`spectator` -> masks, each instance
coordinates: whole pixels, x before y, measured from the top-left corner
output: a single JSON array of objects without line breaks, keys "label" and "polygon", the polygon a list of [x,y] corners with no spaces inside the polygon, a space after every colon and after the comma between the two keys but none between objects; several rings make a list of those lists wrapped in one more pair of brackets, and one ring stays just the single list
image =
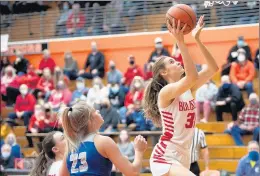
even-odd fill
[{"label": "spectator", "polygon": [[201,175],[200,174],[200,169],[198,163],[198,161],[200,157],[200,152],[202,152],[203,158],[205,162],[205,170],[208,171],[209,169],[209,152],[206,141],[204,132],[201,130],[197,128],[195,128],[195,130],[192,141],[191,150],[191,162],[190,171],[196,175],[197,176]]},{"label": "spectator", "polygon": [[61,36],[65,36],[66,34],[66,24],[70,15],[72,14],[72,10],[70,9],[70,5],[67,1],[63,2],[63,8],[62,6],[61,14],[58,20],[57,19],[56,28],[56,35]]},{"label": "spectator", "polygon": [[170,55],[166,48],[164,48],[162,39],[159,37],[157,37],[157,39],[156,37],[154,41],[155,45],[155,49],[151,54],[150,58],[149,58],[148,62],[155,62],[157,58],[164,55],[165,56],[170,56]]},{"label": "spectator", "polygon": [[29,89],[31,90],[35,90],[40,79],[40,78],[36,72],[34,67],[32,66],[34,65],[29,65],[28,70],[26,75],[24,75],[25,79]]},{"label": "spectator", "polygon": [[[94,2],[92,9],[92,13],[91,14],[93,16],[91,16],[89,21],[90,27],[89,29],[90,35],[97,36],[95,35],[99,35],[103,33],[103,23],[104,19],[103,8],[101,7],[100,6],[97,2]],[[88,12],[89,12],[90,9],[86,8],[86,5],[85,7],[86,11],[84,12],[87,12],[87,14],[88,19],[90,14]]]},{"label": "spectator", "polygon": [[222,70],[222,75],[229,75],[231,63],[234,62],[238,61],[237,60],[238,55],[242,53],[245,53],[246,59],[252,61],[251,55],[251,51],[249,46],[248,45],[244,40],[244,38],[245,37],[242,36],[238,37],[237,43],[236,45],[232,47],[230,51],[227,59],[227,63],[223,65]]},{"label": "spectator", "polygon": [[82,77],[78,77],[76,80],[76,87],[77,89],[73,92],[72,97],[72,99],[70,103],[71,106],[75,104],[77,101],[81,100],[85,100],[87,99],[88,89],[85,85],[85,81]]},{"label": "spectator", "polygon": [[[92,79],[97,76],[102,78],[104,77],[105,67],[104,69],[105,59],[103,53],[102,53],[99,51],[98,51],[96,42],[92,42],[91,44],[91,48],[92,50],[90,54],[89,54],[87,59],[83,70],[80,70],[79,75],[84,78],[88,79]],[[86,70],[89,66],[90,68],[90,72],[88,73],[87,74],[84,70]]]},{"label": "spectator", "polygon": [[120,84],[122,78],[122,74],[117,68],[116,70],[116,66],[114,62],[112,61],[110,61],[109,64],[110,71],[107,73],[107,80],[108,84],[117,83],[115,84]]},{"label": "spectator", "polygon": [[[216,85],[211,81],[208,81],[208,82],[199,88],[196,92],[196,117],[199,122],[199,120],[202,122],[207,123],[211,112],[211,103],[213,103],[215,98],[218,91],[218,89]],[[200,113],[202,109],[203,111],[203,119],[200,118]]]},{"label": "spectator", "polygon": [[57,66],[56,65],[53,76],[54,82],[54,86],[57,86],[57,84],[59,81],[63,81],[66,85],[67,87],[69,84],[69,80],[67,76],[64,76],[64,75],[61,68]]},{"label": "spectator", "polygon": [[130,87],[130,90],[126,96],[124,104],[126,108],[127,107],[131,104],[137,100],[141,101],[143,99],[144,87],[144,82],[143,78],[142,78],[138,76],[135,76],[133,80]]},{"label": "spectator", "polygon": [[124,75],[124,83],[128,86],[130,86],[135,76],[138,76],[143,77],[143,73],[140,67],[140,66],[137,65],[135,61],[135,57],[131,55],[128,58],[129,64],[129,68],[128,66],[127,70]]},{"label": "spectator", "polygon": [[54,72],[54,69],[56,65],[55,61],[51,58],[50,53],[50,51],[46,49],[43,51],[43,58],[40,62],[39,67],[39,73],[41,73],[45,68],[49,68],[52,73]]},{"label": "spectator", "polygon": [[[53,110],[56,111],[58,111],[63,104],[66,105],[70,102],[71,98],[71,93],[69,92],[68,94],[67,92],[65,93],[66,86],[64,82],[65,81],[60,80],[57,84],[56,89],[52,91],[51,95],[50,96],[49,101]],[[67,97],[69,96],[69,98],[65,98]]]},{"label": "spectator", "polygon": [[103,118],[104,118],[104,122],[100,129],[101,132],[113,132],[117,131],[117,126],[120,120],[120,117],[116,109],[113,108],[110,103],[108,98],[104,98],[101,102],[101,106],[100,113]]},{"label": "spectator", "polygon": [[77,3],[76,3],[72,5],[72,12],[69,16],[66,25],[67,31],[67,35],[70,36],[75,36],[73,37],[80,36],[84,36],[85,34],[85,29],[84,31],[85,23],[85,18],[84,14],[80,12],[80,5]]},{"label": "spectator", "polygon": [[33,113],[35,104],[36,104],[36,100],[34,96],[32,94],[28,93],[28,86],[24,84],[22,84],[19,89],[21,95],[18,96],[15,103],[15,112],[13,112],[8,115],[10,119],[17,119],[15,118],[23,119],[25,127],[26,126],[28,126],[29,122],[29,120],[31,117]]},{"label": "spectator", "polygon": [[36,96],[37,97],[38,92],[41,91],[45,94],[45,96],[44,94],[46,100],[48,99],[51,93],[51,92],[54,88],[54,83],[52,77],[51,72],[49,68],[45,68],[43,71],[43,75],[40,79],[38,83],[36,88],[37,88],[35,92],[34,93]]},{"label": "spectator", "polygon": [[14,156],[11,155],[11,146],[8,144],[4,144],[3,146],[2,144],[1,151],[0,166],[0,170],[2,171],[4,169],[14,168]]},{"label": "spectator", "polygon": [[[29,123],[28,130],[29,133],[41,133],[45,132],[45,121],[46,121],[44,108],[40,105],[35,105],[34,109],[34,113],[31,118]],[[30,147],[34,147],[33,142],[31,137],[27,137],[28,142],[29,146]]]},{"label": "spectator", "polygon": [[[61,131],[62,131],[61,121],[62,120],[58,119],[57,115],[59,115],[55,112],[53,112],[51,107],[50,103],[46,103],[45,105],[44,103],[45,117],[45,127],[44,131],[46,132],[50,132],[54,130]],[[65,106],[60,107],[62,108]]]},{"label": "spectator", "polygon": [[14,124],[10,123],[13,121],[7,121],[11,119],[8,119],[4,121],[2,120],[0,120],[1,124],[0,129],[0,137],[1,135],[0,142],[0,147],[5,143],[4,140],[10,133],[13,133],[12,125]]},{"label": "spectator", "polygon": [[21,158],[22,154],[21,152],[21,148],[19,144],[17,144],[16,137],[14,133],[9,133],[6,138],[5,141],[5,143],[10,145],[11,147],[11,155],[15,158]]},{"label": "spectator", "polygon": [[238,59],[238,63],[232,63],[230,73],[230,78],[233,84],[236,84],[241,90],[245,89],[247,91],[248,97],[253,91],[253,84],[252,82],[254,78],[255,74],[255,69],[254,64],[250,61],[246,60],[246,56],[243,54],[239,54],[237,58]]},{"label": "spectator", "polygon": [[97,78],[94,78],[93,82],[91,83],[93,83],[93,87],[89,89],[89,91],[87,95],[87,103],[90,105],[98,107],[103,99],[106,98],[108,98],[108,91],[107,87],[104,87],[104,86],[101,79],[99,77],[95,77]]},{"label": "spectator", "polygon": [[116,108],[117,109],[118,109],[124,106],[124,102],[126,93],[125,92],[122,87],[121,88],[119,84],[111,84],[111,86],[109,88],[109,99],[111,103],[112,107]]},{"label": "spectator", "polygon": [[28,60],[23,57],[22,53],[18,50],[15,52],[16,56],[16,60],[14,62],[13,66],[16,71],[17,74],[25,74],[27,73],[27,69],[29,65],[29,64]]},{"label": "spectator", "polygon": [[12,83],[16,77],[15,69],[11,66],[7,66],[4,71],[4,73],[1,77],[1,92],[2,98],[6,101],[7,101],[7,97],[6,96],[7,92],[6,91],[7,87],[9,87],[10,83]]},{"label": "spectator", "polygon": [[134,129],[136,131],[150,131],[152,127],[152,125],[151,121],[146,121],[144,115],[144,111],[143,113],[142,108],[141,101],[137,100],[134,103],[134,105],[129,105],[128,110],[126,114],[126,123],[128,127],[130,124],[134,124],[136,125]]},{"label": "spectator", "polygon": [[147,81],[148,81],[153,78],[152,68],[154,63],[152,62],[151,62],[147,64],[145,68],[144,75],[144,80]]},{"label": "spectator", "polygon": [[229,76],[225,75],[221,77],[222,86],[219,89],[216,98],[217,99],[216,106],[216,113],[217,121],[223,121],[222,114],[223,112],[227,112],[232,114],[232,120],[235,121],[237,120],[237,113],[243,108],[245,104],[241,93],[238,87],[230,82]]},{"label": "spectator", "polygon": [[237,122],[232,122],[228,125],[228,129],[225,132],[232,135],[233,138],[237,146],[242,146],[244,145],[240,135],[253,134],[253,140],[257,141],[259,137],[259,117],[260,113],[259,106],[259,100],[257,94],[253,93],[249,95],[249,98],[250,104],[242,109],[241,114],[240,112],[239,118]]},{"label": "spectator", "polygon": [[255,68],[259,71],[259,49],[257,49],[256,54],[254,61]]},{"label": "spectator", "polygon": [[255,141],[250,141],[248,144],[248,154],[240,159],[239,163],[238,164],[236,172],[236,176],[242,176],[246,175],[246,176],[250,175],[251,176],[255,176],[259,175],[260,162],[259,155],[259,144]]},{"label": "spectator", "polygon": [[122,130],[120,133],[119,137],[118,144],[117,144],[120,151],[125,157],[127,157],[130,162],[133,162],[135,156],[135,152],[133,143],[130,141],[130,137],[127,131],[126,130]]},{"label": "spectator", "polygon": [[65,55],[65,67],[63,69],[64,74],[71,80],[75,80],[77,77],[78,69],[78,65],[77,61],[73,58],[71,52],[66,52]]},{"label": "spectator", "polygon": [[0,69],[1,75],[2,77],[2,72],[4,72],[6,67],[11,65],[10,61],[8,56],[2,56],[1,58]]}]

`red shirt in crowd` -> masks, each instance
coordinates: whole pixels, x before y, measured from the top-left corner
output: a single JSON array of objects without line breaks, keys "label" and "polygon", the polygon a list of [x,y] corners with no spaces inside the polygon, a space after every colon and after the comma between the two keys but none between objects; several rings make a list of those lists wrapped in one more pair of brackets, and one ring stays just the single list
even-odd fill
[{"label": "red shirt in crowd", "polygon": [[45,59],[43,58],[40,63],[39,65],[39,69],[42,70],[45,68],[49,68],[53,74],[54,70],[55,66],[56,68],[56,64],[52,58]]},{"label": "red shirt in crowd", "polygon": [[45,92],[45,89],[47,86],[50,91],[54,89],[54,84],[52,79],[48,80],[47,80],[43,77],[41,78],[40,79],[37,85],[37,89],[39,89],[44,92]]},{"label": "red shirt in crowd", "polygon": [[27,73],[27,75],[25,75],[27,79],[27,85],[29,89],[36,89],[38,83],[40,79],[40,77],[34,72],[31,72]]},{"label": "red shirt in crowd", "polygon": [[34,128],[38,130],[43,130],[45,128],[45,124],[44,120],[37,120],[36,116],[34,115],[30,118],[30,122],[28,128],[30,132],[32,128]]},{"label": "red shirt in crowd", "polygon": [[139,100],[137,101],[142,101],[144,92],[142,91],[137,91],[133,92],[129,91],[126,96],[125,99],[124,103],[125,107],[128,107],[128,105],[133,104],[134,104],[134,101]]},{"label": "red shirt in crowd", "polygon": [[85,25],[85,16],[81,13],[78,14],[78,16],[74,16],[76,15],[72,13],[69,17],[67,21],[66,28],[67,26],[67,29],[75,28],[75,27],[79,29],[84,27]]},{"label": "red shirt in crowd", "polygon": [[138,66],[136,65],[135,67],[131,68],[129,67],[124,75],[125,79],[126,79],[125,82],[126,85],[130,86],[131,83],[135,76],[145,77],[143,75],[142,69]]},{"label": "red shirt in crowd", "polygon": [[34,107],[36,103],[36,99],[35,98],[32,94],[29,93],[27,94],[23,97],[22,95],[18,95],[16,99],[15,108],[15,112],[20,111],[18,112],[27,111],[32,111],[32,112],[34,111]]}]

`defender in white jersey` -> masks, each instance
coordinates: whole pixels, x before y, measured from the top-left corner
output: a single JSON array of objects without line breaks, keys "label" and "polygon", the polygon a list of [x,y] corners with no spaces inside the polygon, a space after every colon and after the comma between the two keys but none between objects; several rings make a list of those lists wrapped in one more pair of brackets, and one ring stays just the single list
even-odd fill
[{"label": "defender in white jersey", "polygon": [[144,100],[144,106],[145,116],[153,121],[154,125],[162,127],[163,133],[153,151],[150,160],[150,165],[153,176],[183,176],[195,175],[189,171],[190,165],[190,149],[196,120],[195,113],[195,104],[192,92],[205,83],[217,72],[218,67],[214,59],[205,46],[201,42],[199,38],[202,29],[204,25],[204,16],[201,16],[196,27],[192,33],[201,51],[206,59],[207,65],[198,73],[194,64],[188,52],[188,50],[184,42],[183,32],[186,27],[186,23],[182,29],[181,29],[179,20],[175,28],[175,19],[171,22],[167,21],[167,25],[170,32],[176,40],[182,55],[185,69],[185,71],[180,63],[169,57],[163,56],[158,58],[153,67],[153,79],[146,88]]}]

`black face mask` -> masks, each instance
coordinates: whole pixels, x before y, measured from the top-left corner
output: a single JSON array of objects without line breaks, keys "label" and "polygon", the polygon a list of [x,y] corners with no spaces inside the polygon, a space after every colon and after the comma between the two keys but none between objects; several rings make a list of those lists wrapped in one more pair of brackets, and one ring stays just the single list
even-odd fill
[{"label": "black face mask", "polygon": [[108,105],[106,104],[101,104],[101,109],[107,109],[108,107]]},{"label": "black face mask", "polygon": [[50,112],[50,109],[45,109],[45,112]]},{"label": "black face mask", "polygon": [[135,63],[135,61],[134,60],[130,60],[129,64],[130,62],[130,65],[134,65]]},{"label": "black face mask", "polygon": [[111,70],[115,70],[115,66],[111,66],[110,68]]}]

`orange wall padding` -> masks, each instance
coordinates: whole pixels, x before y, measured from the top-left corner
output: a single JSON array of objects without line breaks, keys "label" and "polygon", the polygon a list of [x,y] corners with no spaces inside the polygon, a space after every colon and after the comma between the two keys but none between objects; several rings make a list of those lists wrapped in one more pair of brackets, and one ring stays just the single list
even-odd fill
[{"label": "orange wall padding", "polygon": [[[171,53],[172,47],[175,42],[172,36],[167,32],[153,32],[151,33],[143,33],[124,35],[105,36],[95,37],[90,37],[70,40],[68,39],[55,40],[48,43],[51,54],[57,65],[62,66],[64,65],[64,51],[72,51],[73,55],[78,61],[79,67],[82,68],[85,62],[86,58],[90,51],[90,45],[91,41],[96,41],[99,49],[104,53],[106,60],[106,69],[108,64],[109,60],[114,60],[120,70],[124,72],[128,66],[127,56],[131,54],[135,56],[138,64],[142,66],[146,63],[150,55],[154,48],[154,39],[159,36],[163,39],[163,43]],[[235,45],[238,36],[243,36],[250,47],[254,58],[256,49],[259,47],[259,37],[258,32],[259,28],[258,23],[254,25],[249,25],[229,27],[209,28],[205,28],[201,35],[201,39],[216,59],[219,65],[225,64],[230,48]],[[204,63],[204,59],[191,34],[185,35],[185,43],[187,44],[190,54],[196,63]],[[26,55],[26,56],[34,66],[38,67],[39,62],[42,56],[40,55]]]}]

